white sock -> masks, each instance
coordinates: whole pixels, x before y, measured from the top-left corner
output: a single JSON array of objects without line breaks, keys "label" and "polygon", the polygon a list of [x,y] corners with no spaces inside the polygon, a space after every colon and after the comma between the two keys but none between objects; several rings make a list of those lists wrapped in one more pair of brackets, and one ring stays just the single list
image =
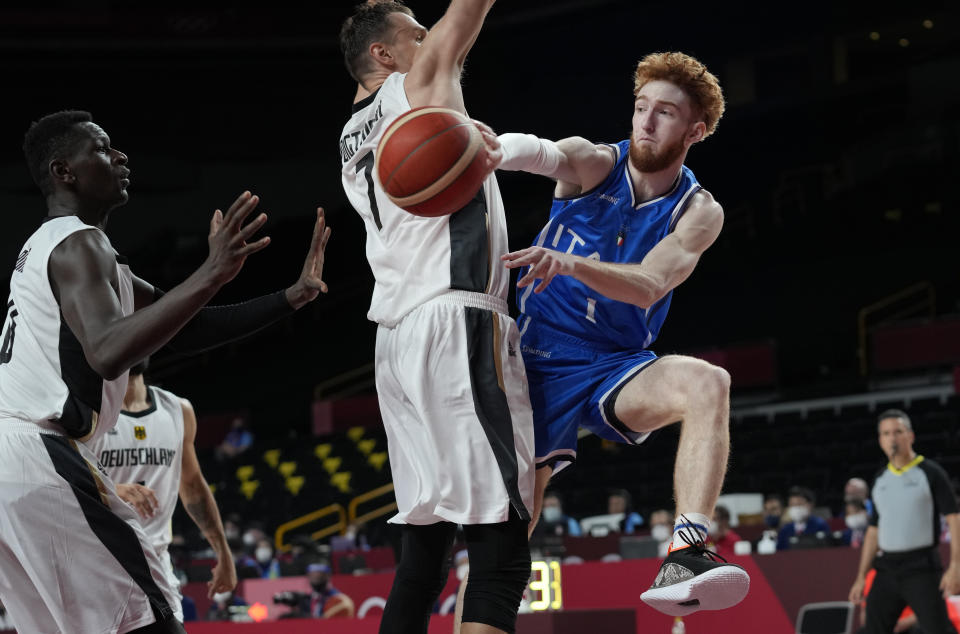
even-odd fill
[{"label": "white sock", "polygon": [[705,542],[707,538],[710,519],[705,515],[697,513],[684,513],[678,515],[675,522],[672,547],[675,549],[688,546],[688,542],[681,537],[681,532],[685,533],[687,537]]}]

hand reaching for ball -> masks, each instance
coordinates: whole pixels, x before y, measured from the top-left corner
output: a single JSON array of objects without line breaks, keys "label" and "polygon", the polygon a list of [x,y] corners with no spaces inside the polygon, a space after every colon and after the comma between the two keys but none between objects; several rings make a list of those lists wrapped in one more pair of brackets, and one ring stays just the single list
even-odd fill
[{"label": "hand reaching for ball", "polygon": [[485,144],[486,157],[485,166],[488,170],[488,173],[492,173],[500,164],[503,158],[503,154],[500,142],[496,133],[487,124],[475,119],[470,119],[478,129]]}]

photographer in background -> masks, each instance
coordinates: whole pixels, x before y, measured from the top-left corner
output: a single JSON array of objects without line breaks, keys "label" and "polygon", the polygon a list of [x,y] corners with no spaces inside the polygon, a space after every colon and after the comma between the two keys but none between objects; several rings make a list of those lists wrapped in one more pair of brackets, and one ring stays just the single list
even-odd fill
[{"label": "photographer in background", "polygon": [[292,610],[278,618],[286,619],[293,618],[353,618],[355,614],[355,606],[353,600],[332,586],[330,582],[331,567],[324,563],[312,563],[307,568],[307,574],[311,589],[310,593],[294,591],[287,591],[276,594],[273,599],[274,603],[290,606]]}]

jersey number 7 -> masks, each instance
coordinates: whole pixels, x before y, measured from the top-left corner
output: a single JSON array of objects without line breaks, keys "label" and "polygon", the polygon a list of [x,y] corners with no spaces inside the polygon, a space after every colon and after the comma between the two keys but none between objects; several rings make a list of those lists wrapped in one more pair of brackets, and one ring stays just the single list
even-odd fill
[{"label": "jersey number 7", "polygon": [[12,301],[8,303],[9,326],[3,335],[2,345],[0,345],[0,364],[8,363],[12,357],[12,349],[14,340],[16,324],[15,319],[18,315],[18,311],[16,310]]}]

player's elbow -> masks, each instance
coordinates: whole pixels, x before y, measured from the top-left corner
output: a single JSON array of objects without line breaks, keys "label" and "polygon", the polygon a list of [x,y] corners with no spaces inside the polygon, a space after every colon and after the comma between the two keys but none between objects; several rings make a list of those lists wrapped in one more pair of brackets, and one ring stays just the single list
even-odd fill
[{"label": "player's elbow", "polygon": [[95,372],[106,381],[112,381],[118,378],[129,369],[129,366],[122,363],[119,360],[104,354],[92,353],[94,354],[85,354],[88,363]]},{"label": "player's elbow", "polygon": [[634,286],[634,296],[631,302],[638,307],[646,310],[653,306],[666,295],[666,291],[642,283]]}]

